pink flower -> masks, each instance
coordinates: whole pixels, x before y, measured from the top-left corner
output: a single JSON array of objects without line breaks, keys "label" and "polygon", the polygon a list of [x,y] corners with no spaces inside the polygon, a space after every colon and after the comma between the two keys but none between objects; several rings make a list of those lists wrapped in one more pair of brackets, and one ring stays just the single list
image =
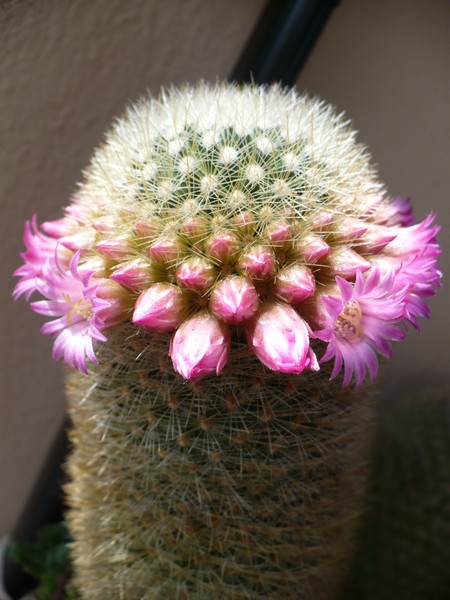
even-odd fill
[{"label": "pink flower", "polygon": [[319,338],[328,343],[328,347],[320,362],[326,362],[334,357],[336,361],[330,378],[335,378],[344,366],[343,386],[347,386],[355,374],[357,387],[361,385],[368,369],[371,380],[375,379],[378,369],[377,352],[388,358],[391,356],[391,341],[403,340],[404,332],[394,324],[404,317],[404,302],[408,287],[395,291],[395,273],[393,269],[381,277],[378,268],[374,268],[365,279],[361,272],[356,273],[356,283],[352,284],[339,277],[335,278],[340,291],[340,296],[327,296],[323,298],[323,304],[328,314],[328,325],[314,334]]},{"label": "pink flower", "polygon": [[89,285],[92,273],[86,273],[81,276],[78,271],[79,251],[71,259],[68,272],[63,269],[56,256],[47,260],[43,266],[42,280],[37,287],[38,291],[48,299],[31,303],[32,309],[39,314],[59,317],[58,319],[45,323],[41,329],[42,334],[50,334],[56,337],[53,348],[53,358],[56,360],[63,356],[66,364],[87,373],[86,356],[93,362],[98,363],[92,346],[95,340],[106,341],[106,337],[101,332],[105,325],[98,313],[109,306],[108,302],[97,297],[97,285]]},{"label": "pink flower", "polygon": [[440,229],[438,225],[433,225],[435,216],[432,212],[420,223],[406,227],[393,227],[397,234],[395,239],[384,248],[383,253],[390,256],[403,257],[410,258],[415,255],[419,254],[426,246],[429,248],[428,252],[436,251],[435,256],[440,253],[436,243],[436,236]]},{"label": "pink flower", "polygon": [[410,197],[397,197],[392,201],[391,205],[395,211],[393,218],[393,220],[397,225],[406,226],[414,225],[415,221],[413,214]]},{"label": "pink flower", "polygon": [[187,314],[187,306],[182,291],[175,285],[168,283],[156,283],[141,293],[136,303],[132,319],[133,323],[144,327],[154,331],[163,332],[173,331]]},{"label": "pink flower", "polygon": [[219,374],[225,366],[228,361],[230,350],[230,333],[226,325],[220,322],[206,311],[202,311],[184,321],[174,334],[171,341],[169,354],[172,359],[174,370],[185,378],[194,381],[198,380],[207,375],[214,373]]},{"label": "pink flower", "polygon": [[212,313],[220,320],[222,320],[229,324],[237,325],[241,324],[250,319],[256,314],[259,306],[259,296],[252,282],[247,278],[239,276],[231,276],[220,281],[216,286],[211,294],[209,307]]},{"label": "pink flower", "polygon": [[277,296],[292,304],[299,304],[305,302],[314,294],[315,288],[315,279],[310,269],[304,265],[294,265],[283,268],[277,275],[274,290]]},{"label": "pink flower", "polygon": [[268,303],[263,306],[255,317],[246,327],[247,341],[249,346],[261,362],[270,369],[278,372],[299,374],[306,368],[317,371],[319,368],[315,354],[310,347],[308,327],[306,323],[292,307],[286,304],[274,303]]},{"label": "pink flower", "polygon": [[[14,276],[21,277],[20,281],[16,285],[13,294],[15,300],[24,294],[27,300],[28,300],[32,293],[38,289],[38,285],[42,278],[43,268],[46,260],[54,255],[58,244],[58,240],[48,236],[39,231],[36,214],[31,220],[26,222],[23,239],[26,247],[26,251],[20,255],[25,263],[14,272]],[[63,260],[63,255],[72,254],[58,246],[58,255],[60,260]]]}]

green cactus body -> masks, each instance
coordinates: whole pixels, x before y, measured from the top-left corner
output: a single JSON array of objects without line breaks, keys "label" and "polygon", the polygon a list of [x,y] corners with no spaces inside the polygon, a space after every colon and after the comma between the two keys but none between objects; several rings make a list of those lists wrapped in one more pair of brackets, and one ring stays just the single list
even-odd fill
[{"label": "green cactus body", "polygon": [[[299,374],[277,373],[263,365],[245,343],[244,326],[232,326],[229,364],[204,377],[187,381],[174,372],[169,356],[169,333],[156,333],[131,323],[133,306],[142,290],[154,283],[178,285],[183,292],[176,309],[180,321],[207,309],[211,291],[225,277],[251,278],[260,302],[290,301],[281,270],[300,265],[310,292],[326,290],[347,267],[339,259],[351,248],[361,249],[356,259],[367,265],[363,241],[349,231],[349,221],[368,218],[385,201],[364,149],[354,142],[354,133],[328,106],[276,88],[200,87],[166,93],[161,100],[142,101],[119,120],[93,159],[68,220],[76,221],[76,235],[84,239],[80,265],[104,277],[120,274],[125,262],[136,270],[135,289],[123,290],[120,322],[105,331],[108,341],[95,345],[98,362],[87,375],[70,372],[67,384],[74,450],[67,466],[72,480],[68,487],[76,583],[84,598],[92,600],[170,598],[176,600],[334,598],[352,547],[363,496],[372,411],[362,392],[342,391],[340,379],[330,382],[331,368],[314,371],[315,354],[305,355]],[[343,336],[360,335],[357,301],[338,322]],[[326,247],[327,257],[312,257],[311,243]],[[311,297],[295,310],[311,319]],[[320,358],[324,343],[312,338],[310,347]],[[77,316],[87,309],[76,303],[70,313]],[[267,273],[261,274],[260,255]],[[200,279],[191,278],[196,268]]]}]

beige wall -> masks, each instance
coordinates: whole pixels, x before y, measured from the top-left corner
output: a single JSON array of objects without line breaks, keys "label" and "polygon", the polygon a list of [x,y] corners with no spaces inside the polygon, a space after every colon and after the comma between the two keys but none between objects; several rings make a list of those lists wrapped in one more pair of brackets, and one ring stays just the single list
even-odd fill
[{"label": "beige wall", "polygon": [[[40,319],[22,302],[11,302],[12,272],[19,264],[23,221],[36,211],[41,221],[58,217],[93,149],[114,116],[149,87],[154,93],[163,84],[227,77],[265,1],[261,0],[43,0],[16,2],[0,2],[0,218],[2,306],[0,349],[0,535],[12,528],[65,411],[59,366],[50,360],[51,340],[38,335]],[[449,122],[447,110],[450,87],[447,65],[450,57],[447,35],[450,12],[447,0],[342,0],[299,80],[299,87],[330,101],[354,119],[362,140],[370,146],[383,178],[393,194],[412,194],[420,218],[432,209],[439,211],[439,222],[448,221],[449,199],[448,156]],[[421,335],[411,331],[408,341],[397,347],[386,387],[392,395],[402,389],[448,379],[448,289],[432,302],[434,316]],[[446,253],[441,265],[448,270],[449,240],[445,232],[440,239]]]}]

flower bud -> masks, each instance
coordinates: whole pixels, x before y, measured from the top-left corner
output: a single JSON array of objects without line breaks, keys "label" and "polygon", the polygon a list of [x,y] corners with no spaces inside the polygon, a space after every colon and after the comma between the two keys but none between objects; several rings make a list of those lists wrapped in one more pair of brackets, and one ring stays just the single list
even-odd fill
[{"label": "flower bud", "polygon": [[96,316],[100,318],[106,328],[116,325],[124,321],[126,315],[126,311],[130,304],[130,299],[128,294],[123,287],[107,278],[98,279],[92,278],[92,283],[98,282],[95,292],[97,297],[108,302],[109,305],[96,311]]},{"label": "flower bud", "polygon": [[327,255],[330,251],[329,245],[324,241],[322,237],[315,235],[306,235],[296,247],[296,254],[298,258],[309,264],[315,264],[323,257]]},{"label": "flower bud", "polygon": [[212,258],[224,262],[229,261],[239,250],[240,245],[237,237],[232,232],[223,231],[212,236],[206,243],[206,253]]},{"label": "flower bud", "polygon": [[388,244],[396,238],[398,234],[397,228],[378,225],[373,223],[369,223],[367,231],[360,241],[357,244],[359,252],[376,253],[383,249]]},{"label": "flower bud", "polygon": [[104,240],[96,244],[96,248],[106,255],[116,260],[120,260],[128,257],[132,251],[132,248],[128,240],[124,238],[117,238]]},{"label": "flower bud", "polygon": [[109,277],[125,288],[131,291],[142,291],[148,288],[150,283],[160,280],[161,272],[156,265],[141,259],[135,259],[121,264],[119,268],[114,271]]},{"label": "flower bud", "polygon": [[220,320],[222,320],[229,324],[237,325],[241,324],[250,319],[255,315],[259,307],[259,296],[254,286],[250,280],[244,277],[236,276],[232,276],[220,281],[216,286],[211,294],[209,307],[212,313]]},{"label": "flower bud", "polygon": [[277,276],[274,290],[277,296],[291,304],[297,304],[305,302],[314,294],[315,288],[315,279],[310,269],[304,265],[292,265],[281,270]]},{"label": "flower bud", "polygon": [[236,215],[233,220],[234,224],[237,228],[243,232],[248,233],[254,231],[255,227],[255,219],[250,211],[243,211]]},{"label": "flower bud", "polygon": [[95,241],[95,231],[91,229],[84,228],[78,232],[70,235],[66,235],[60,238],[60,243],[67,248],[72,251],[83,250],[87,248],[91,248]]},{"label": "flower bud", "polygon": [[326,211],[320,211],[311,218],[311,222],[314,228],[320,230],[327,230],[332,223],[334,219],[334,214]]},{"label": "flower bud", "polygon": [[229,357],[231,341],[228,327],[207,312],[203,311],[183,321],[174,334],[171,341],[169,353],[172,359],[174,370],[185,378],[194,381],[214,372],[218,375],[226,365]]},{"label": "flower bud", "polygon": [[353,280],[356,276],[357,271],[365,272],[371,267],[370,263],[357,253],[351,249],[347,248],[340,248],[331,252],[327,259],[328,264],[330,269],[329,274],[334,277],[339,276],[348,280]]},{"label": "flower bud", "polygon": [[182,243],[175,237],[165,237],[157,240],[151,244],[148,251],[151,258],[155,260],[156,262],[161,264],[174,263],[178,258],[182,249]]},{"label": "flower bud", "polygon": [[203,238],[204,236],[207,225],[207,222],[205,218],[201,216],[194,216],[186,219],[182,224],[181,228],[184,235],[191,242],[195,242]]},{"label": "flower bud", "polygon": [[153,237],[157,234],[160,229],[160,225],[156,219],[139,219],[134,225],[134,230],[137,236],[145,238],[146,237]]},{"label": "flower bud", "polygon": [[369,226],[368,224],[359,219],[347,217],[338,220],[333,231],[333,235],[336,240],[343,241],[347,241],[354,240],[361,237],[367,230]]},{"label": "flower bud", "polygon": [[76,224],[70,219],[65,217],[60,219],[51,221],[43,222],[40,226],[43,231],[47,234],[57,239],[70,235],[71,232]]},{"label": "flower bud", "polygon": [[182,291],[175,285],[165,282],[152,284],[148,289],[141,293],[136,303],[132,319],[133,323],[144,327],[153,331],[162,332],[166,332],[173,331],[187,314],[187,306]]},{"label": "flower bud", "polygon": [[280,220],[270,224],[266,227],[265,234],[268,240],[274,245],[282,245],[286,242],[292,239],[292,234],[290,226],[288,222],[284,220]]},{"label": "flower bud", "polygon": [[176,277],[178,284],[182,286],[202,294],[209,290],[217,279],[217,272],[213,265],[203,258],[197,257],[193,257],[185,260],[176,270]]},{"label": "flower bud", "polygon": [[278,372],[299,374],[306,368],[317,371],[319,368],[315,354],[310,347],[308,327],[305,322],[293,308],[287,304],[269,303],[262,307],[256,316],[246,327],[247,341],[249,346],[261,362],[270,369]]},{"label": "flower bud", "polygon": [[273,276],[276,271],[276,259],[272,250],[268,247],[261,245],[255,245],[244,251],[240,257],[238,267],[243,274],[246,275],[252,279],[265,280]]}]

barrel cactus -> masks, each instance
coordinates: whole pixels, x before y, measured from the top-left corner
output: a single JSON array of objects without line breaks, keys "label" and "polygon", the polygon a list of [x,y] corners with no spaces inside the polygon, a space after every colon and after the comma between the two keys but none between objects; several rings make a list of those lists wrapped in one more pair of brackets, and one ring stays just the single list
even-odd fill
[{"label": "barrel cactus", "polygon": [[429,314],[425,301],[439,286],[437,231],[432,215],[416,224],[408,199],[389,197],[376,177],[368,155],[345,120],[327,105],[282,88],[201,84],[140,101],[118,120],[95,155],[75,196],[61,219],[38,224],[35,217],[25,225],[23,264],[17,271],[16,297],[37,292],[44,298],[30,303],[34,311],[53,318],[41,330],[55,337],[53,355],[68,364],[67,384],[73,451],[67,466],[71,479],[67,489],[77,587],[85,599],[127,598],[223,599],[334,598],[347,566],[362,508],[372,417],[369,380],[376,379],[379,355],[390,357],[391,342],[403,339],[406,326]]}]

